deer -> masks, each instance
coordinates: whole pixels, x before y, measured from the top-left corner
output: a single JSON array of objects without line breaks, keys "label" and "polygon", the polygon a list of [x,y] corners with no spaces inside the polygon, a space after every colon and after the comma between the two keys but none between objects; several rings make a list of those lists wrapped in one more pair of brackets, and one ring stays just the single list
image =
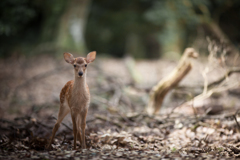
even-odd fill
[{"label": "deer", "polygon": [[89,64],[95,60],[96,55],[96,51],[91,51],[93,52],[88,53],[87,58],[81,57],[74,58],[72,54],[70,53],[64,53],[64,58],[66,62],[72,65],[73,65],[74,71],[74,80],[68,81],[62,89],[60,93],[60,106],[57,120],[53,128],[52,133],[49,144],[48,144],[47,148],[50,149],[54,139],[56,133],[59,128],[62,121],[69,112],[71,113],[72,122],[73,126],[74,141],[74,145],[73,147],[75,151],[76,149],[76,145],[77,137],[80,142],[81,146],[82,149],[86,149],[85,135],[86,119],[87,114],[90,102],[90,94],[88,86],[86,80],[87,68],[88,64]]}]

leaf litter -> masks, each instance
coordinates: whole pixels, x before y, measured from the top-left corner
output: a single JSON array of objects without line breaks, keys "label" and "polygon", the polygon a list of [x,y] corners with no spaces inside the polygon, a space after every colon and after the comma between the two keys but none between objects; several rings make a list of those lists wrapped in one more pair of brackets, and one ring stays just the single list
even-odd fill
[{"label": "leaf litter", "polygon": [[[95,67],[95,72],[89,72],[89,76],[96,81],[88,82],[91,86],[93,95],[87,121],[86,137],[87,149],[81,150],[81,145],[77,143],[77,150],[72,150],[73,146],[73,137],[71,121],[63,122],[57,133],[51,150],[46,149],[56,118],[52,118],[52,114],[56,114],[56,110],[54,105],[58,105],[58,89],[62,87],[69,77],[62,77],[61,75],[49,76],[49,74],[36,72],[36,68],[32,67],[25,70],[19,66],[24,75],[28,75],[30,69],[36,74],[37,78],[16,76],[12,70],[4,77],[12,77],[10,79],[5,78],[5,83],[1,83],[2,88],[13,85],[11,88],[17,88],[16,93],[18,100],[15,107],[21,108],[19,114],[13,119],[6,119],[0,118],[0,159],[165,159],[175,158],[178,159],[189,159],[196,158],[201,159],[224,158],[236,158],[240,157],[240,152],[239,115],[237,111],[212,115],[206,114],[202,115],[188,116],[176,113],[149,116],[144,113],[132,111],[142,110],[146,103],[147,94],[145,89],[136,89],[122,79],[117,77],[126,77],[128,76],[118,75],[122,72],[116,72],[117,68],[112,68],[116,63],[110,67]],[[162,68],[171,64],[169,63],[156,63],[155,69]],[[56,68],[65,74],[69,74],[70,68],[62,69]],[[101,71],[100,69],[111,69],[114,71],[109,76],[106,71]],[[57,102],[52,103],[51,93],[56,93],[57,96],[53,95]],[[4,105],[5,108],[14,108],[14,104]],[[37,66],[44,64],[39,60],[37,65],[35,60],[33,66]],[[153,81],[163,77],[161,77],[147,77]],[[7,112],[0,107],[0,116]],[[239,94],[234,93],[237,99],[239,99]],[[47,86],[48,92],[42,92]],[[146,82],[146,84],[154,84],[155,82]],[[192,76],[198,80],[200,76]],[[59,84],[51,84],[57,80]],[[55,70],[46,73],[55,73],[56,69]],[[11,116],[5,114],[5,118]],[[22,85],[17,82],[24,82]],[[174,106],[172,103],[167,106]],[[159,68],[159,64],[164,65]],[[100,74],[103,78],[98,78]],[[194,82],[197,80],[190,80],[189,81]],[[225,103],[230,103],[231,99]],[[3,63],[5,68],[7,64]],[[25,79],[31,80],[25,82]],[[30,103],[23,103],[21,102],[32,102]],[[41,60],[45,62],[45,58]],[[46,67],[43,71],[47,71]]]},{"label": "leaf litter", "polygon": [[[87,123],[88,127],[86,133],[87,149],[81,150],[79,142],[77,151],[72,149],[73,138],[71,128],[65,128],[58,132],[51,150],[45,148],[48,142],[54,120],[50,118],[46,118],[44,123],[39,119],[31,117],[20,117],[16,118],[12,121],[1,119],[0,152],[0,159],[67,159],[71,158],[78,159],[117,159],[115,158],[140,159],[179,158],[235,158],[240,157],[240,138],[239,129],[236,124],[233,117],[236,113],[232,113],[217,115],[191,116],[187,117],[179,114],[150,116],[142,113],[136,113],[124,117],[113,115],[108,115],[108,119],[114,119],[115,123],[109,123],[104,120],[99,120],[98,115]],[[128,118],[129,122],[124,121]],[[139,121],[139,116],[142,119]],[[117,123],[121,124],[121,128],[118,124]]]}]

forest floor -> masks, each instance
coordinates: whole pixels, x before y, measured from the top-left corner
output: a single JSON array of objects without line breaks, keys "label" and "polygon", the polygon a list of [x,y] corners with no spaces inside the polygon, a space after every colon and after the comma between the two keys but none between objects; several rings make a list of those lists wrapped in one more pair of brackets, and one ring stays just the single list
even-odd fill
[{"label": "forest floor", "polygon": [[[185,94],[179,94],[179,89],[170,92],[164,102],[160,114],[153,116],[148,115],[143,111],[148,101],[149,90],[162,78],[168,74],[176,66],[177,62],[168,60],[142,61],[136,61],[136,71],[139,75],[140,79],[138,84],[133,85],[124,60],[118,59],[98,58],[88,69],[88,83],[92,97],[87,119],[86,139],[87,149],[81,150],[78,142],[76,151],[72,149],[73,139],[71,117],[67,116],[60,127],[57,133],[51,150],[45,149],[57,117],[60,91],[64,84],[73,77],[72,67],[65,63],[62,57],[56,59],[50,56],[39,56],[34,58],[14,57],[0,61],[0,67],[5,69],[0,70],[0,118],[0,159],[153,159],[168,158],[191,159],[236,158],[240,157],[240,129],[239,120],[240,98],[240,87],[229,89],[215,95],[206,101],[206,105],[221,104],[220,108],[217,112],[191,115],[180,112],[172,112],[175,107],[192,98]],[[207,64],[196,60],[192,70],[180,84],[180,88],[194,96],[201,93],[204,81],[201,72]],[[209,72],[208,81],[213,82],[223,75],[224,68],[215,67],[213,72]],[[230,83],[239,78],[239,75],[232,75],[229,79]]]}]

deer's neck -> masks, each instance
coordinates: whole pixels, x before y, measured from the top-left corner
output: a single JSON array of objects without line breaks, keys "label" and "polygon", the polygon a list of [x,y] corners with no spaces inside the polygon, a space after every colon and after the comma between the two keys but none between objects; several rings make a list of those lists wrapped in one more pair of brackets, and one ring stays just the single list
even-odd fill
[{"label": "deer's neck", "polygon": [[86,89],[86,75],[85,73],[84,77],[81,78],[76,76],[75,77],[73,88],[73,92],[76,93],[85,94],[87,92]]}]

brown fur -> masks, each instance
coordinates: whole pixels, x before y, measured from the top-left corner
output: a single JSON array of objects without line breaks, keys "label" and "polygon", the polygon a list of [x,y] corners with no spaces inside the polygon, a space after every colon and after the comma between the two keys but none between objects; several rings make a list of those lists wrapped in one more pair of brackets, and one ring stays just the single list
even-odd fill
[{"label": "brown fur", "polygon": [[[85,65],[94,61],[96,54],[96,52],[90,52],[87,57],[86,59],[82,57],[75,58],[69,53],[64,53],[64,58],[66,62],[71,64],[74,66],[75,76],[75,80],[68,81],[62,89],[60,95],[60,107],[57,121],[53,129],[52,134],[48,148],[50,148],[53,141],[55,135],[60,125],[60,124],[66,115],[70,112],[71,112],[72,122],[73,122],[74,144],[74,149],[76,149],[76,142],[77,138],[78,138],[81,144],[82,149],[86,148],[85,140],[85,136],[86,118],[90,101],[90,94],[88,86],[86,82],[86,72],[87,68]],[[79,76],[78,72],[83,72],[83,76]]]}]

